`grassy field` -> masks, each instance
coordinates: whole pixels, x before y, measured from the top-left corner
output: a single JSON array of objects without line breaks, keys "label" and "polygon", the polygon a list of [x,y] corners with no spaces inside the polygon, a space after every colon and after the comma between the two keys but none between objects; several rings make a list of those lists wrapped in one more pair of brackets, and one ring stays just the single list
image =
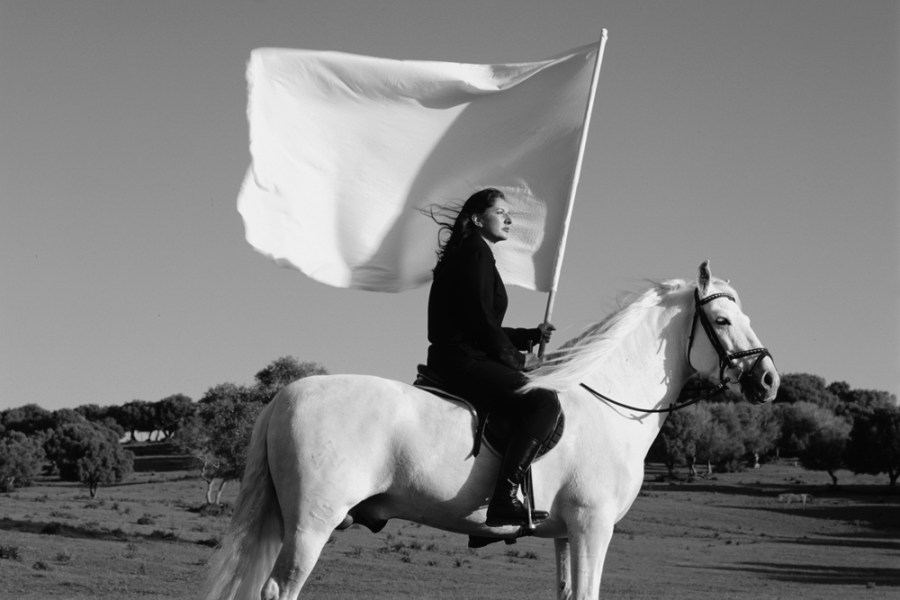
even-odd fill
[{"label": "grassy field", "polygon": [[[839,473],[842,488],[828,489],[828,476],[785,464],[688,483],[671,484],[661,480],[659,468],[649,468],[643,491],[628,516],[618,525],[607,560],[601,596],[624,600],[641,599],[743,600],[774,599],[797,600],[894,599],[900,597],[900,493],[891,494],[885,479]],[[82,486],[50,480],[0,497],[0,599],[197,599],[206,563],[229,518],[200,510],[206,485],[191,473],[139,473],[122,485],[102,488],[94,500]],[[466,548],[466,538],[405,522],[393,522],[378,536],[357,528],[334,534],[304,592],[306,598],[447,598],[555,598],[554,546],[550,540],[525,539],[510,547],[500,543],[474,552]],[[807,504],[778,502],[782,493],[809,493],[813,499]],[[233,503],[236,484],[222,498]]]}]

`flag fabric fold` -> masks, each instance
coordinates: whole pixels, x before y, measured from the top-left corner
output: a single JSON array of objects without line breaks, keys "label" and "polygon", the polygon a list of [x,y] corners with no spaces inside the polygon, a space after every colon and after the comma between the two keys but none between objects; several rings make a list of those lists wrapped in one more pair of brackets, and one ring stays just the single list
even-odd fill
[{"label": "flag fabric fold", "polygon": [[594,43],[545,61],[505,64],[472,64],[384,59],[336,52],[258,48],[251,55],[247,71],[251,163],[237,200],[247,240],[261,254],[330,286],[397,292],[429,282],[438,246],[438,226],[427,214],[434,207],[459,207],[470,194],[485,187],[501,188],[512,206],[513,228],[511,239],[495,247],[498,268],[507,283],[546,292],[550,289],[581,137],[598,46]]}]

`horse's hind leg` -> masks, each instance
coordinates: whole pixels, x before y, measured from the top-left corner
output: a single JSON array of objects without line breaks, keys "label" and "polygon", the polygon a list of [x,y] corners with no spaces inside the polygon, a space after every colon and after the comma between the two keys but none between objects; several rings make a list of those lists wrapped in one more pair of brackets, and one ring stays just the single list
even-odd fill
[{"label": "horse's hind leg", "polygon": [[296,600],[302,588],[312,571],[320,555],[331,534],[331,530],[291,528],[286,529],[282,548],[277,558],[272,571],[262,590],[261,596],[262,600]]},{"label": "horse's hind leg", "polygon": [[[296,462],[297,457],[305,455],[295,451],[287,444],[282,444],[282,448],[286,448],[280,461],[274,460],[270,465],[277,494],[281,505],[283,522],[282,545],[271,572],[262,589],[261,600],[296,600],[317,562],[333,531],[340,525],[347,515],[347,490],[332,481],[323,481],[322,476]],[[330,464],[322,469],[324,473],[331,473],[336,470]]]},{"label": "horse's hind leg", "polygon": [[[284,470],[274,469],[273,473],[280,476],[276,481],[276,489],[281,502],[284,525],[281,549],[276,559],[270,575],[262,588],[261,600],[296,600],[317,562],[333,531],[344,522],[354,502],[346,499],[359,497],[360,493],[354,493],[352,481],[360,481],[361,477],[346,476],[342,487],[337,480],[323,481],[319,474],[313,474],[301,483],[301,477],[289,477]],[[335,470],[329,467],[323,470],[329,472]]]},{"label": "horse's hind leg", "polygon": [[301,483],[301,477],[289,477],[286,471],[276,467],[272,472],[280,477],[275,480],[279,498],[281,502],[284,525],[281,548],[269,577],[263,587],[261,596],[262,600],[296,600],[317,562],[332,533],[343,522],[349,508],[344,500],[348,492],[338,486],[324,483],[315,475],[307,478],[305,484]]}]

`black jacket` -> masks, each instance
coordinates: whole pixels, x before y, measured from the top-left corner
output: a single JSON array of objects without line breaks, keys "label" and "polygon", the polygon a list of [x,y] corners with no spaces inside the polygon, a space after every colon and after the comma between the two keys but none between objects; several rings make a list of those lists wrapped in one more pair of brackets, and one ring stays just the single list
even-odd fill
[{"label": "black jacket", "polygon": [[505,328],[501,326],[508,306],[508,297],[502,280],[496,268],[493,254],[487,242],[479,235],[472,235],[450,256],[444,258],[435,269],[428,304],[429,365],[440,370],[441,365],[460,364],[468,360],[490,358],[518,371],[523,370],[525,358],[518,350],[527,350],[529,342],[538,343],[540,339],[539,329]]}]

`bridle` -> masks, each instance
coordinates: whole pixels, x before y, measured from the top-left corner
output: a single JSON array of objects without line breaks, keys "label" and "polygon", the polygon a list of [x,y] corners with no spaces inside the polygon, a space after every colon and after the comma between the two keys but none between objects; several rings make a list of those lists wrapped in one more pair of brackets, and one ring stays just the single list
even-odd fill
[{"label": "bridle", "polygon": [[[710,342],[716,351],[719,358],[720,371],[719,376],[720,382],[717,387],[723,388],[734,381],[724,375],[727,369],[736,367],[741,371],[736,383],[743,385],[745,378],[751,374],[765,357],[772,357],[770,351],[764,347],[755,348],[729,353],[724,347],[714,328],[702,306],[718,298],[726,298],[736,303],[733,295],[723,292],[712,294],[701,299],[699,293],[699,289],[695,289],[694,293],[695,303],[695,309],[690,332],[687,349],[687,357],[688,365],[692,368],[690,356],[694,341],[697,323],[700,322]],[[733,364],[739,359],[754,355],[758,355],[749,370],[745,371],[738,365]]]},{"label": "bridle", "polygon": [[[736,303],[735,296],[724,292],[716,293],[700,298],[699,289],[694,290],[694,303],[695,307],[687,347],[687,362],[691,369],[695,370],[691,364],[690,356],[694,341],[698,321],[702,326],[708,339],[719,357],[719,383],[704,394],[685,402],[660,409],[648,409],[632,406],[618,402],[582,383],[580,385],[595,397],[620,407],[644,413],[670,413],[694,404],[724,391],[730,383],[737,383],[742,386],[744,381],[756,368],[765,357],[772,357],[770,351],[764,347],[755,348],[736,352],[728,352],[717,335],[711,322],[702,307],[710,302],[719,298],[726,298]],[[740,366],[734,364],[738,359],[758,355],[750,369],[745,372]],[[726,376],[725,371],[736,366],[740,371],[740,375],[736,381]]]}]

